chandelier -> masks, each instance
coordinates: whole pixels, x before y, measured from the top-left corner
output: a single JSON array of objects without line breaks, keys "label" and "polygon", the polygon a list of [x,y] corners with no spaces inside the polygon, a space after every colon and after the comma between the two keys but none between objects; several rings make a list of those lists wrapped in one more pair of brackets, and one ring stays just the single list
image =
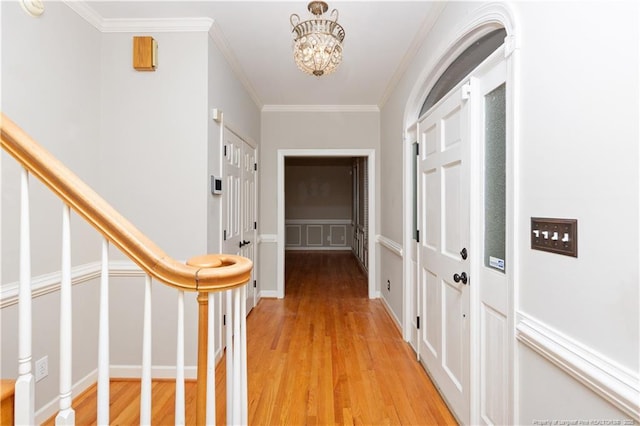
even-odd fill
[{"label": "chandelier", "polygon": [[341,25],[337,23],[338,13],[336,9],[332,10],[329,19],[320,18],[328,9],[328,4],[323,1],[311,1],[306,8],[314,15],[302,23],[298,14],[291,14],[290,20],[295,36],[293,44],[293,51],[294,59],[299,69],[308,74],[318,76],[327,75],[335,71],[342,59],[342,43],[345,36],[345,32]]}]

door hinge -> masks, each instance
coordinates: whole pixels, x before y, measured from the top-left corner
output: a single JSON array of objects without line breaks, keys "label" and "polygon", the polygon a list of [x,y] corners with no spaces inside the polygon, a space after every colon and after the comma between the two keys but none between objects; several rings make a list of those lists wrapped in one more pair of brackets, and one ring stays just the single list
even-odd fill
[{"label": "door hinge", "polygon": [[257,230],[257,222],[254,221],[254,230]]},{"label": "door hinge", "polygon": [[226,241],[227,237],[227,232],[225,229],[223,232],[223,240]]},{"label": "door hinge", "polygon": [[416,319],[417,329],[420,329],[420,316],[417,316]]},{"label": "door hinge", "polygon": [[416,242],[418,242],[419,244],[420,240],[420,234],[419,232],[421,231],[417,230],[416,231]]},{"label": "door hinge", "polygon": [[226,158],[227,154],[227,147],[228,146],[224,145],[224,155]]},{"label": "door hinge", "polygon": [[227,325],[226,324],[226,314],[223,314],[223,326]]},{"label": "door hinge", "polygon": [[256,288],[257,288],[257,282],[255,279],[253,282],[253,287]]},{"label": "door hinge", "polygon": [[461,99],[463,100],[468,100],[472,92],[472,87],[470,81],[462,86],[461,93]]},{"label": "door hinge", "polygon": [[258,169],[257,163],[254,163],[254,171],[257,171]]},{"label": "door hinge", "polygon": [[419,156],[419,143],[417,142],[415,142],[415,155],[418,156]]}]

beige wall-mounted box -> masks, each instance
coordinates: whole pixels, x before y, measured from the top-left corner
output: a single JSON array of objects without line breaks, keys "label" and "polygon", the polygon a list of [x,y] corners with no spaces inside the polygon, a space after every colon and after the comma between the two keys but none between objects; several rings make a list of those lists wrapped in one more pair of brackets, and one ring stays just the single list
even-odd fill
[{"label": "beige wall-mounted box", "polygon": [[150,36],[133,36],[133,68],[139,71],[155,71],[157,64],[157,42]]}]

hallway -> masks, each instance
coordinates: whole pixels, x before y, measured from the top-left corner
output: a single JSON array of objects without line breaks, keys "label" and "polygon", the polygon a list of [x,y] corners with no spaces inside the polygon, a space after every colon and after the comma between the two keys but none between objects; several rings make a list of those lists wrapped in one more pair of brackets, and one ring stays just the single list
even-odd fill
[{"label": "hallway", "polygon": [[286,257],[286,299],[263,299],[248,317],[249,389],[249,416],[251,424],[454,424],[454,420],[410,348],[405,342],[380,301],[367,299],[367,280],[350,252],[287,252]]}]

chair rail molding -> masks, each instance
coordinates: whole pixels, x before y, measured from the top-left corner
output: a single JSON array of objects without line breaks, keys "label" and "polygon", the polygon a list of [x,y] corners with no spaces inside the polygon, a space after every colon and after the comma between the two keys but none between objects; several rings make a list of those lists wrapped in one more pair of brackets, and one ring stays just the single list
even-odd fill
[{"label": "chair rail molding", "polygon": [[516,336],[518,340],[557,366],[571,376],[582,383],[600,396],[637,421],[640,421],[640,376],[637,372],[633,372],[585,345],[567,336],[538,320],[522,312],[517,312]]},{"label": "chair rail molding", "polygon": [[[32,279],[32,298],[43,296],[60,290],[61,282],[61,270],[49,273],[40,275]],[[101,267],[101,263],[97,261],[75,266],[71,269],[71,282],[73,286],[88,282],[100,278]],[[144,271],[131,261],[109,261],[109,277],[145,277]],[[16,281],[2,286],[0,289],[0,310],[18,303],[18,296],[19,282]]]},{"label": "chair rail molding", "polygon": [[393,240],[382,235],[377,235],[376,240],[379,244],[398,256],[403,259],[404,253],[402,245],[398,243]]}]

